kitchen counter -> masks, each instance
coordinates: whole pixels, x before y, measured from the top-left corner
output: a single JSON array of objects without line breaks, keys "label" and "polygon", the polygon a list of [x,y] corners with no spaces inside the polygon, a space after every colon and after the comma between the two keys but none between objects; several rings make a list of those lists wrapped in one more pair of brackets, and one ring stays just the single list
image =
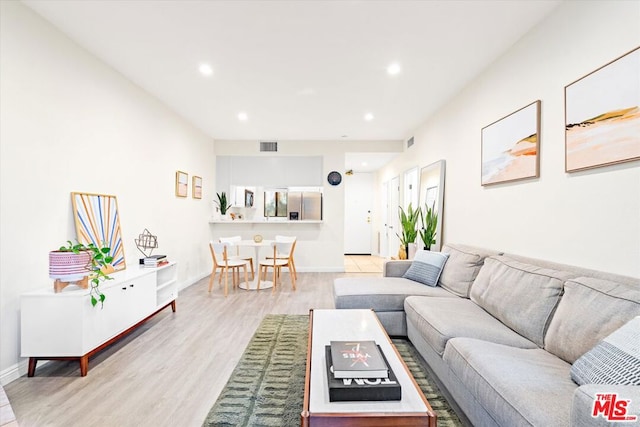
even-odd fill
[{"label": "kitchen counter", "polygon": [[216,220],[210,219],[209,222],[211,224],[320,224],[324,222],[321,220],[288,220],[284,219],[256,220]]}]

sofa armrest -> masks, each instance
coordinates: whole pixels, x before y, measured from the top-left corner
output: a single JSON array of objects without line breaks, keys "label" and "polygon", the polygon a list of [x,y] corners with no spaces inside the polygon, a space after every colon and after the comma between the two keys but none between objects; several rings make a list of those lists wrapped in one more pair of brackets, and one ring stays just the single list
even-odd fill
[{"label": "sofa armrest", "polygon": [[412,261],[410,260],[387,260],[383,265],[383,277],[402,277],[411,265]]},{"label": "sofa armrest", "polygon": [[[629,401],[626,406],[626,416],[636,417],[640,423],[640,386],[618,385],[606,385],[588,384],[578,387],[574,393],[571,411],[571,426],[576,427],[609,427],[613,424],[606,419],[606,406],[610,403],[604,402],[599,404],[596,412],[597,416],[593,416],[595,403],[599,394],[615,395],[619,406],[615,409],[621,412],[621,406],[625,406],[621,401]],[[616,415],[616,412],[611,412],[612,416]]]}]

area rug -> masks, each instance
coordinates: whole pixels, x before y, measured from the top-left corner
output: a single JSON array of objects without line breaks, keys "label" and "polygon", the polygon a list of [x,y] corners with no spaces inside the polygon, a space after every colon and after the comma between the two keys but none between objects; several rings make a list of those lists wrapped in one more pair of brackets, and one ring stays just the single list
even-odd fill
[{"label": "area rug", "polygon": [[[308,330],[308,315],[267,315],[259,326],[219,397],[204,421],[203,426],[299,426],[303,402]],[[438,417],[438,426],[462,426],[459,420],[428,375],[422,359],[410,342],[402,339],[393,339],[395,345]]]}]

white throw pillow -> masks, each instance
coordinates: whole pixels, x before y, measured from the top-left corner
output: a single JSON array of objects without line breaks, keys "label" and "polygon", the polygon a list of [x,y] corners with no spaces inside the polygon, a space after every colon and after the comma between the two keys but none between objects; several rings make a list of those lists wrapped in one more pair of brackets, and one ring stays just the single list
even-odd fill
[{"label": "white throw pillow", "polygon": [[403,277],[430,286],[435,287],[437,284],[443,268],[448,258],[449,254],[440,252],[434,252],[426,250],[421,250],[417,252],[411,265],[404,275]]},{"label": "white throw pillow", "polygon": [[634,318],[605,338],[594,347],[574,362],[571,369],[571,377],[578,385],[591,384],[624,385],[631,385],[640,386],[640,316]]}]

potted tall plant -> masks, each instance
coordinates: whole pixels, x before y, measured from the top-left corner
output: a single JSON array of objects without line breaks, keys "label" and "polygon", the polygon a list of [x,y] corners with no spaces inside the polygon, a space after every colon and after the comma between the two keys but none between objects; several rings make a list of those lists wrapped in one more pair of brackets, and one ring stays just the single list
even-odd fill
[{"label": "potted tall plant", "polygon": [[[54,285],[56,292],[60,291],[67,283],[60,281],[65,280],[69,282],[73,282],[77,281],[81,286],[87,283],[87,275],[90,283],[90,290],[91,304],[95,307],[99,301],[102,307],[106,298],[99,288],[101,282],[113,279],[108,274],[114,271],[112,264],[114,258],[109,255],[111,248],[104,246],[98,247],[92,243],[85,245],[81,243],[74,244],[70,241],[67,241],[67,246],[62,246],[56,251],[50,252],[50,277],[55,278],[56,281]],[[63,286],[59,286],[62,282]]]},{"label": "potted tall plant", "polygon": [[218,200],[214,201],[216,204],[218,208],[223,219],[226,218],[227,213],[228,209],[232,206],[227,202],[227,197],[225,192],[224,191],[220,193],[216,193],[217,197]]},{"label": "potted tall plant", "polygon": [[[407,258],[411,259],[410,252],[415,253],[416,250],[410,251],[410,245],[414,245],[418,235],[417,224],[420,214],[420,209],[414,210],[410,202],[406,211],[400,206],[399,209],[399,217],[402,230],[402,234],[397,234],[400,239],[402,247],[404,250]],[[402,249],[399,253],[402,254]],[[402,256],[400,256],[401,260]]]},{"label": "potted tall plant", "polygon": [[420,235],[424,245],[424,250],[430,250],[431,245],[435,243],[436,231],[438,220],[438,216],[434,209],[434,204],[430,207],[425,204],[424,210],[420,211],[422,226],[420,230]]}]

